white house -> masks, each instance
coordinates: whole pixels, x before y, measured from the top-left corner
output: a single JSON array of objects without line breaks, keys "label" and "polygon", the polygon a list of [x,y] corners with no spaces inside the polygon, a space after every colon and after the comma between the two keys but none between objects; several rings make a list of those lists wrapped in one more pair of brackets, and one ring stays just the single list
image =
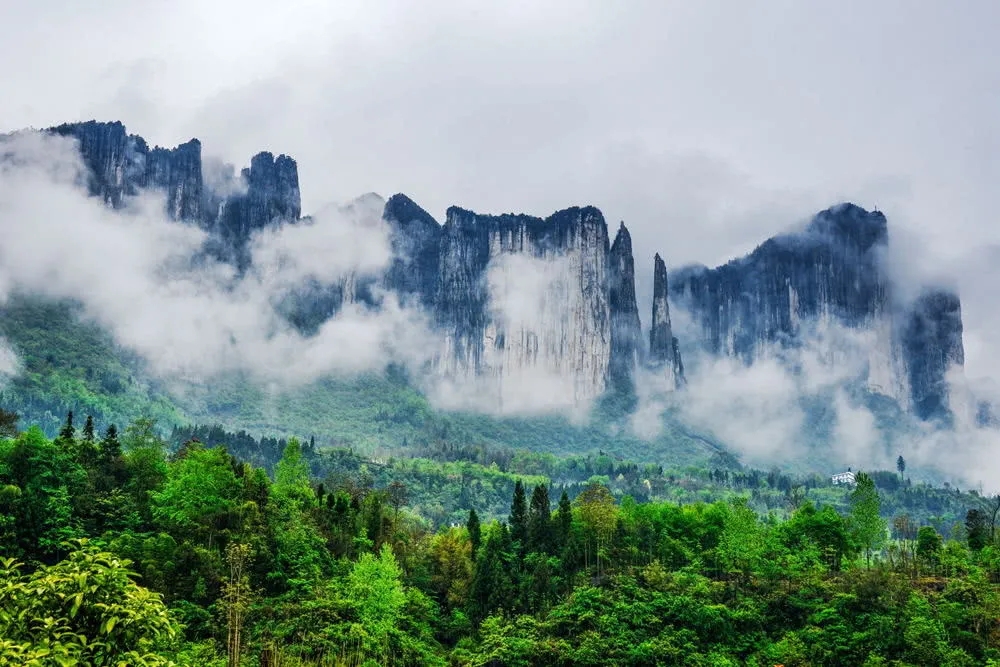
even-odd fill
[{"label": "white house", "polygon": [[850,484],[852,485],[856,483],[855,473],[850,470],[850,468],[845,472],[838,473],[831,476],[831,480],[834,485],[845,484]]}]

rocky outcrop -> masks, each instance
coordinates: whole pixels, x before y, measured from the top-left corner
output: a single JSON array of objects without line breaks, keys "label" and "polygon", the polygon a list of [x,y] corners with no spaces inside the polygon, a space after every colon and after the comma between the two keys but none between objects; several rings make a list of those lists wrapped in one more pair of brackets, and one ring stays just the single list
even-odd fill
[{"label": "rocky outcrop", "polygon": [[387,288],[396,292],[404,303],[414,299],[424,307],[432,307],[437,296],[442,232],[441,225],[428,213],[404,194],[395,194],[386,202],[382,218],[389,224],[393,259],[386,273],[384,283]]},{"label": "rocky outcrop", "polygon": [[518,387],[518,380],[528,377],[553,379],[554,390],[566,392],[571,401],[582,402],[601,394],[605,390],[611,347],[611,329],[607,279],[609,250],[606,224],[600,212],[593,207],[565,209],[545,219],[522,215],[488,216],[452,206],[443,227],[435,314],[445,340],[438,368],[446,375],[457,378],[484,377],[495,379],[501,405]]},{"label": "rocky outcrop", "polygon": [[702,267],[690,267],[675,273],[671,281],[672,296],[691,311],[703,332],[703,344],[713,352],[752,361],[766,346],[793,338],[803,320],[818,317],[832,317],[850,326],[860,326],[885,312],[887,280],[880,262],[887,243],[886,218],[879,212],[870,213],[856,206],[845,205],[820,212],[804,232],[769,239],[749,255],[712,270]]},{"label": "rocky outcrop", "polygon": [[[437,368],[450,376],[488,378],[495,382],[500,400],[526,375],[562,378],[551,387],[579,402],[594,398],[608,387],[628,391],[641,358],[676,385],[683,382],[683,366],[670,315],[671,305],[689,310],[705,350],[751,362],[779,347],[799,345],[815,326],[837,325],[865,335],[865,379],[871,391],[890,396],[925,420],[948,414],[948,371],[963,364],[961,309],[958,296],[942,290],[928,291],[907,307],[897,303],[883,262],[889,239],[885,215],[846,203],[818,213],[803,231],[771,238],[746,256],[714,269],[689,267],[668,275],[661,257],[654,258],[654,294],[647,356],[636,303],[634,255],[629,231],[622,224],[612,244],[602,214],[593,207],[565,209],[545,219],[522,215],[482,215],[453,206],[443,226],[404,194],[383,202],[372,194],[364,206],[377,202],[390,235],[392,259],[384,274],[347,276],[335,286],[311,282],[291,291],[283,305],[289,319],[305,331],[313,330],[347,303],[378,309],[385,290],[397,294],[403,303],[424,308],[440,330],[443,342]],[[86,188],[116,209],[144,190],[163,192],[170,217],[198,225],[209,232],[208,251],[245,269],[250,261],[248,242],[254,233],[270,225],[294,223],[302,217],[297,166],[292,157],[259,152],[239,174],[203,164],[201,144],[195,139],[171,149],[150,146],[119,123],[88,122],[51,127],[50,132],[76,139],[87,171]]]},{"label": "rocky outcrop", "polygon": [[908,378],[912,393],[912,411],[923,419],[947,417],[949,411],[946,373],[954,366],[964,366],[963,330],[960,301],[957,295],[939,290],[927,290],[917,298],[905,316],[905,322],[901,332],[901,340],[907,363]]},{"label": "rocky outcrop", "polygon": [[260,152],[252,158],[250,167],[242,170],[241,178],[246,187],[246,192],[229,196],[223,204],[215,228],[222,240],[236,247],[244,245],[253,233],[269,225],[294,222],[300,218],[301,204],[296,161],[285,155],[279,155],[276,159],[271,152]]},{"label": "rocky outcrop", "polygon": [[712,353],[740,358],[748,363],[778,347],[802,344],[804,334],[815,327],[842,326],[864,334],[867,356],[867,385],[870,390],[889,396],[924,419],[941,414],[947,404],[946,372],[951,364],[962,364],[959,297],[941,292],[928,293],[909,308],[895,302],[884,260],[888,245],[888,227],[884,214],[844,203],[817,214],[803,232],[771,238],[748,255],[712,270],[702,266],[683,269],[672,276],[671,293],[676,303],[690,311],[701,332],[703,346]]},{"label": "rocky outcrop", "polygon": [[679,349],[678,339],[673,335],[668,300],[668,277],[665,263],[657,253],[654,257],[654,285],[649,350],[649,360],[652,367],[666,376],[669,385],[680,386],[683,382],[683,366]]},{"label": "rocky outcrop", "polygon": [[78,143],[82,159],[88,170],[87,185],[90,195],[99,197],[112,207],[119,208],[125,204],[128,197],[137,195],[140,190],[148,188],[162,191],[166,194],[168,214],[174,219],[193,221],[202,219],[204,191],[202,175],[201,143],[195,138],[173,149],[157,147],[150,149],[142,137],[128,134],[121,122],[105,123],[89,121],[84,123],[66,124],[50,129],[54,134],[74,138]]},{"label": "rocky outcrop", "polygon": [[267,225],[294,222],[300,218],[301,208],[297,164],[288,156],[262,152],[253,157],[249,168],[243,169],[236,183],[206,183],[200,142],[195,138],[172,149],[157,147],[150,149],[143,137],[128,134],[123,123],[89,121],[50,127],[50,132],[75,139],[88,172],[86,184],[91,195],[101,197],[110,207],[119,208],[145,188],[165,193],[168,214],[175,219],[198,224],[211,231],[215,237],[213,245],[225,256],[245,256],[244,248],[251,234]]},{"label": "rocky outcrop", "polygon": [[608,379],[611,386],[620,391],[629,391],[633,386],[634,374],[639,362],[642,350],[641,339],[641,327],[635,292],[635,271],[631,237],[625,225],[621,223],[609,253],[608,280],[608,300],[611,323],[610,336],[611,344]]},{"label": "rocky outcrop", "polygon": [[[161,190],[166,193],[166,202],[167,212],[170,217],[177,220],[199,221],[203,219],[203,202],[205,192],[202,175],[201,144],[197,139],[193,139],[172,149],[156,147],[151,150],[144,151],[145,157],[144,177],[141,181],[141,187]],[[141,150],[145,148],[145,142],[137,137],[136,146]]]}]

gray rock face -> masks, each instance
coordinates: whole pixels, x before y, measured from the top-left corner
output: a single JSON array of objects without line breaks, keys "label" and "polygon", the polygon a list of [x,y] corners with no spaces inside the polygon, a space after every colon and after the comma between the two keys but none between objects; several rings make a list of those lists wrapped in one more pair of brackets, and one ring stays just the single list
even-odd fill
[{"label": "gray rock face", "polygon": [[901,336],[912,393],[912,410],[920,417],[924,419],[947,417],[949,411],[946,373],[951,367],[964,365],[963,330],[960,301],[957,295],[939,290],[927,290],[917,299],[907,315]]},{"label": "gray rock face", "polygon": [[[593,207],[565,209],[545,219],[522,215],[482,215],[453,206],[443,226],[404,194],[385,201],[382,217],[389,229],[393,260],[381,276],[350,276],[337,285],[305,284],[287,298],[288,318],[308,332],[349,302],[379,308],[379,287],[396,293],[402,302],[427,309],[442,335],[438,369],[451,377],[484,378],[494,383],[501,403],[527,378],[558,378],[546,389],[583,402],[608,389],[628,390],[645,349],[636,302],[633,248],[628,230],[621,225],[612,245],[602,213]],[[700,331],[700,343],[711,353],[736,357],[749,364],[775,346],[796,346],[815,322],[841,325],[866,335],[868,388],[893,398],[925,420],[949,413],[947,371],[963,364],[961,309],[957,295],[932,289],[904,309],[895,302],[883,259],[889,242],[886,216],[846,203],[819,213],[802,232],[773,237],[746,256],[717,268],[689,267],[668,275],[661,257],[654,258],[654,293],[647,362],[676,386],[683,383],[683,366],[671,323],[669,300],[690,312]],[[249,262],[248,239],[260,229],[300,220],[301,202],[296,162],[288,156],[259,152],[239,175],[203,164],[201,144],[195,139],[174,148],[149,147],[141,137],[127,134],[124,124],[91,121],[51,127],[50,132],[76,139],[88,171],[86,188],[111,207],[120,208],[145,188],[164,192],[169,217],[201,226],[210,233],[209,251],[245,269]]]},{"label": "gray rock face", "polygon": [[442,231],[441,226],[432,216],[405,195],[395,194],[386,203],[382,218],[389,224],[393,258],[385,277],[385,286],[399,294],[402,301],[406,302],[413,299],[425,307],[433,306],[437,298]]},{"label": "gray rock face", "polygon": [[88,189],[91,195],[99,197],[115,209],[124,205],[127,197],[137,195],[141,189],[150,188],[165,191],[167,198],[167,212],[173,219],[193,221],[202,219],[204,190],[202,176],[201,144],[196,138],[173,149],[157,147],[150,149],[142,137],[128,134],[122,122],[102,123],[90,121],[84,123],[66,124],[50,129],[52,133],[76,139],[79,145],[81,156],[88,169]]},{"label": "gray rock face", "polygon": [[241,178],[246,185],[246,193],[230,196],[224,203],[216,224],[216,229],[223,240],[237,246],[245,244],[252,234],[268,225],[295,222],[301,216],[301,205],[296,161],[284,154],[275,158],[270,152],[260,152],[252,158],[250,167],[242,170]]},{"label": "gray rock face", "polygon": [[843,204],[819,213],[803,232],[771,238],[747,256],[714,269],[691,267],[675,272],[670,291],[676,303],[689,310],[702,331],[702,344],[712,353],[736,357],[750,363],[773,346],[800,345],[804,327],[834,323],[865,333],[869,355],[867,384],[870,390],[892,397],[923,419],[941,415],[948,403],[945,374],[951,364],[963,364],[959,297],[940,291],[927,294],[907,309],[893,303],[893,289],[886,272],[884,259],[888,243],[887,221],[881,212],[870,212],[852,204]]},{"label": "gray rock face", "polygon": [[666,375],[670,385],[679,386],[683,383],[683,366],[679,349],[678,339],[673,335],[668,300],[668,277],[665,264],[658,253],[654,257],[654,287],[649,349],[649,359],[652,366]]},{"label": "gray rock face", "polygon": [[552,390],[566,392],[573,402],[582,402],[600,395],[606,387],[611,347],[611,330],[608,288],[608,235],[603,215],[593,207],[566,209],[544,219],[521,215],[487,216],[455,207],[449,208],[443,231],[435,315],[445,338],[440,367],[445,375],[458,378],[496,377],[500,402],[514,398],[506,392],[517,391],[517,381],[531,377],[553,381]]},{"label": "gray rock face", "polygon": [[253,157],[249,168],[242,170],[239,183],[231,184],[221,192],[214,191],[204,178],[200,141],[194,139],[173,149],[157,147],[150,149],[143,137],[128,134],[123,123],[89,121],[62,125],[49,129],[51,133],[77,139],[82,158],[89,171],[87,186],[91,195],[101,197],[110,207],[119,208],[143,189],[162,190],[167,196],[167,213],[175,219],[198,224],[213,232],[224,255],[242,257],[246,243],[252,233],[268,225],[294,222],[300,218],[301,206],[296,162],[288,156],[261,152]]},{"label": "gray rock face", "polygon": [[792,338],[797,334],[800,320],[827,315],[850,326],[861,326],[884,312],[887,301],[887,280],[880,261],[887,243],[886,218],[879,212],[870,213],[856,206],[844,205],[819,213],[804,233],[779,236],[766,241],[749,255],[712,270],[702,267],[690,267],[676,272],[670,281],[674,299],[691,310],[704,331],[704,344],[713,352],[752,361],[765,346]]},{"label": "gray rock face", "polygon": [[623,222],[609,251],[608,286],[608,296],[611,324],[611,346],[609,366],[609,382],[612,387],[620,391],[627,391],[633,387],[634,372],[637,367],[642,352],[641,327],[635,292],[635,271],[631,237]]}]

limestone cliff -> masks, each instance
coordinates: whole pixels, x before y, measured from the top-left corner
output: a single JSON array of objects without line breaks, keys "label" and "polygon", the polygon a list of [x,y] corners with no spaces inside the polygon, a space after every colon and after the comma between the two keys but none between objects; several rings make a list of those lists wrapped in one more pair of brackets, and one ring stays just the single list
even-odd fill
[{"label": "limestone cliff", "polygon": [[617,390],[629,390],[632,386],[635,372],[642,352],[641,327],[635,292],[635,271],[631,237],[627,228],[622,222],[609,253],[608,288],[608,297],[611,322],[611,344],[608,382]]},{"label": "limestone cliff", "polygon": [[608,236],[604,217],[593,207],[565,209],[545,219],[522,215],[488,216],[453,207],[448,210],[442,238],[438,290],[434,311],[444,339],[439,368],[445,375],[461,379],[475,376],[496,378],[501,404],[509,392],[517,392],[520,378],[543,376],[554,381],[553,390],[566,392],[573,402],[583,402],[600,395],[606,387],[611,348],[611,326],[608,287]]},{"label": "limestone cliff", "polygon": [[957,295],[935,292],[911,305],[896,303],[885,265],[885,256],[888,246],[888,227],[884,214],[844,203],[817,214],[804,231],[768,239],[748,255],[714,269],[688,266],[672,276],[671,293],[677,303],[690,311],[701,332],[703,346],[713,353],[737,357],[748,363],[776,347],[802,344],[810,331],[839,326],[858,333],[863,342],[866,371],[864,380],[871,391],[889,396],[924,419],[939,414],[947,403],[946,371],[951,364],[962,364],[961,325]]},{"label": "limestone cliff", "polygon": [[654,257],[654,285],[649,350],[649,358],[651,366],[665,376],[669,385],[680,386],[683,382],[683,367],[677,338],[673,336],[668,299],[668,277],[665,263],[657,253]]}]

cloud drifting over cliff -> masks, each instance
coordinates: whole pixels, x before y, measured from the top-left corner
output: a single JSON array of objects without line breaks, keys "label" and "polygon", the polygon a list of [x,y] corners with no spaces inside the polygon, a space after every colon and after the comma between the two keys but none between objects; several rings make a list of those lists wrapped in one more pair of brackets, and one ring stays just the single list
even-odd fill
[{"label": "cloud drifting over cliff", "polygon": [[400,308],[389,295],[378,313],[350,305],[321,326],[316,336],[303,337],[278,316],[274,306],[291,288],[310,277],[325,284],[382,268],[389,259],[388,233],[379,217],[366,210],[329,208],[308,222],[270,231],[253,239],[254,269],[239,277],[230,266],[208,260],[192,262],[206,237],[198,228],[165,219],[163,200],[150,194],[135,199],[123,211],[113,211],[85,193],[82,166],[73,141],[26,131],[6,138],[0,145],[0,224],[0,296],[22,291],[81,301],[88,316],[110,329],[120,343],[140,353],[157,373],[173,377],[202,377],[226,371],[247,371],[263,380],[285,383],[307,382],[329,372],[351,373],[379,369],[398,355],[410,361],[423,346],[423,325],[419,314]]},{"label": "cloud drifting over cliff", "polygon": [[[578,422],[584,421],[595,396],[588,392],[594,385],[594,367],[574,368],[586,354],[575,355],[581,334],[582,299],[578,275],[571,256],[537,257],[525,254],[503,253],[492,259],[486,268],[483,288],[490,320],[485,331],[480,373],[476,374],[472,355],[463,356],[458,360],[450,358],[455,349],[451,338],[446,345],[439,372],[426,379],[431,400],[438,406],[448,409],[472,410],[491,414],[529,416],[563,413]],[[608,351],[589,350],[591,362],[599,369],[602,357],[606,362]]]},{"label": "cloud drifting over cliff", "polygon": [[725,444],[746,463],[759,467],[798,465],[804,469],[894,469],[896,456],[903,455],[915,475],[933,474],[972,488],[982,485],[986,492],[1000,492],[1000,430],[984,425],[977,419],[980,399],[1000,399],[1000,393],[967,380],[961,368],[953,368],[948,376],[953,423],[947,427],[920,421],[877,398],[873,399],[862,391],[866,384],[884,397],[891,387],[872,387],[867,371],[879,356],[878,332],[852,329],[830,322],[803,322],[809,330],[800,347],[763,346],[751,366],[730,357],[716,357],[696,349],[697,333],[683,308],[672,309],[677,335],[690,343],[684,349],[688,383],[682,391],[671,391],[665,378],[649,371],[638,374],[639,408],[632,417],[633,433],[652,440],[662,430],[661,416],[668,413]]}]

